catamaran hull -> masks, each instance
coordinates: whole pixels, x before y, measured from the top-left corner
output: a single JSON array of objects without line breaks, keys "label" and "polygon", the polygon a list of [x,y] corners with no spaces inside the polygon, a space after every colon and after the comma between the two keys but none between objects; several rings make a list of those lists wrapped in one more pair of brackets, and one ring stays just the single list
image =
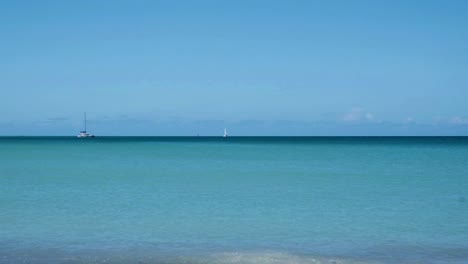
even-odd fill
[{"label": "catamaran hull", "polygon": [[96,136],[89,134],[80,134],[76,136],[79,138],[93,138]]}]

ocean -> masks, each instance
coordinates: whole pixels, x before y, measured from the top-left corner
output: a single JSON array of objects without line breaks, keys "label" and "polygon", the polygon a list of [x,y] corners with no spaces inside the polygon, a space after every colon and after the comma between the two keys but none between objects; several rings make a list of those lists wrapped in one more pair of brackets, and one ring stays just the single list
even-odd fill
[{"label": "ocean", "polygon": [[468,263],[468,137],[156,137],[101,137],[81,139],[70,137],[0,137],[0,263]]}]

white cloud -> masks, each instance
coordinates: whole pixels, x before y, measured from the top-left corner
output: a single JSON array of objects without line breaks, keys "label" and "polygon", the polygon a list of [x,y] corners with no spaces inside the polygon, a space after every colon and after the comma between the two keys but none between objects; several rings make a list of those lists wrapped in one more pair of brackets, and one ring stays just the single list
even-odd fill
[{"label": "white cloud", "polygon": [[461,125],[468,125],[468,118],[460,117],[454,117],[450,119],[450,123],[452,124]]},{"label": "white cloud", "polygon": [[374,115],[371,113],[366,113],[365,118],[368,120],[373,120],[374,119]]},{"label": "white cloud", "polygon": [[353,108],[342,116],[342,120],[346,122],[352,122],[369,121],[373,121],[374,119],[374,114],[367,112],[362,108],[354,107],[356,108]]}]

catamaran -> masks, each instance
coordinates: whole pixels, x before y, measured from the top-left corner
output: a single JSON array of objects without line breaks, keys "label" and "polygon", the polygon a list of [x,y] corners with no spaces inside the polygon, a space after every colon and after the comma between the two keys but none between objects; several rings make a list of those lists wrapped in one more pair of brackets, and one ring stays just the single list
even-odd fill
[{"label": "catamaran", "polygon": [[87,125],[86,112],[84,112],[84,130],[80,131],[80,133],[76,136],[79,138],[84,138],[95,137],[94,135],[87,133]]},{"label": "catamaran", "polygon": [[228,137],[227,131],[228,130],[224,129],[224,133],[223,136],[224,138]]}]

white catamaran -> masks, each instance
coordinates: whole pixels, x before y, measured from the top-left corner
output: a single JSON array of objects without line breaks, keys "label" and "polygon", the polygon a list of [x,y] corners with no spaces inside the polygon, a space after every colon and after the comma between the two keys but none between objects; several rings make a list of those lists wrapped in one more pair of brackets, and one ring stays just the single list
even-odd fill
[{"label": "white catamaran", "polygon": [[95,137],[94,135],[87,133],[87,126],[86,111],[84,114],[84,130],[80,132],[77,136],[79,138],[86,138]]},{"label": "white catamaran", "polygon": [[227,131],[225,127],[223,136],[224,138],[228,137]]}]

